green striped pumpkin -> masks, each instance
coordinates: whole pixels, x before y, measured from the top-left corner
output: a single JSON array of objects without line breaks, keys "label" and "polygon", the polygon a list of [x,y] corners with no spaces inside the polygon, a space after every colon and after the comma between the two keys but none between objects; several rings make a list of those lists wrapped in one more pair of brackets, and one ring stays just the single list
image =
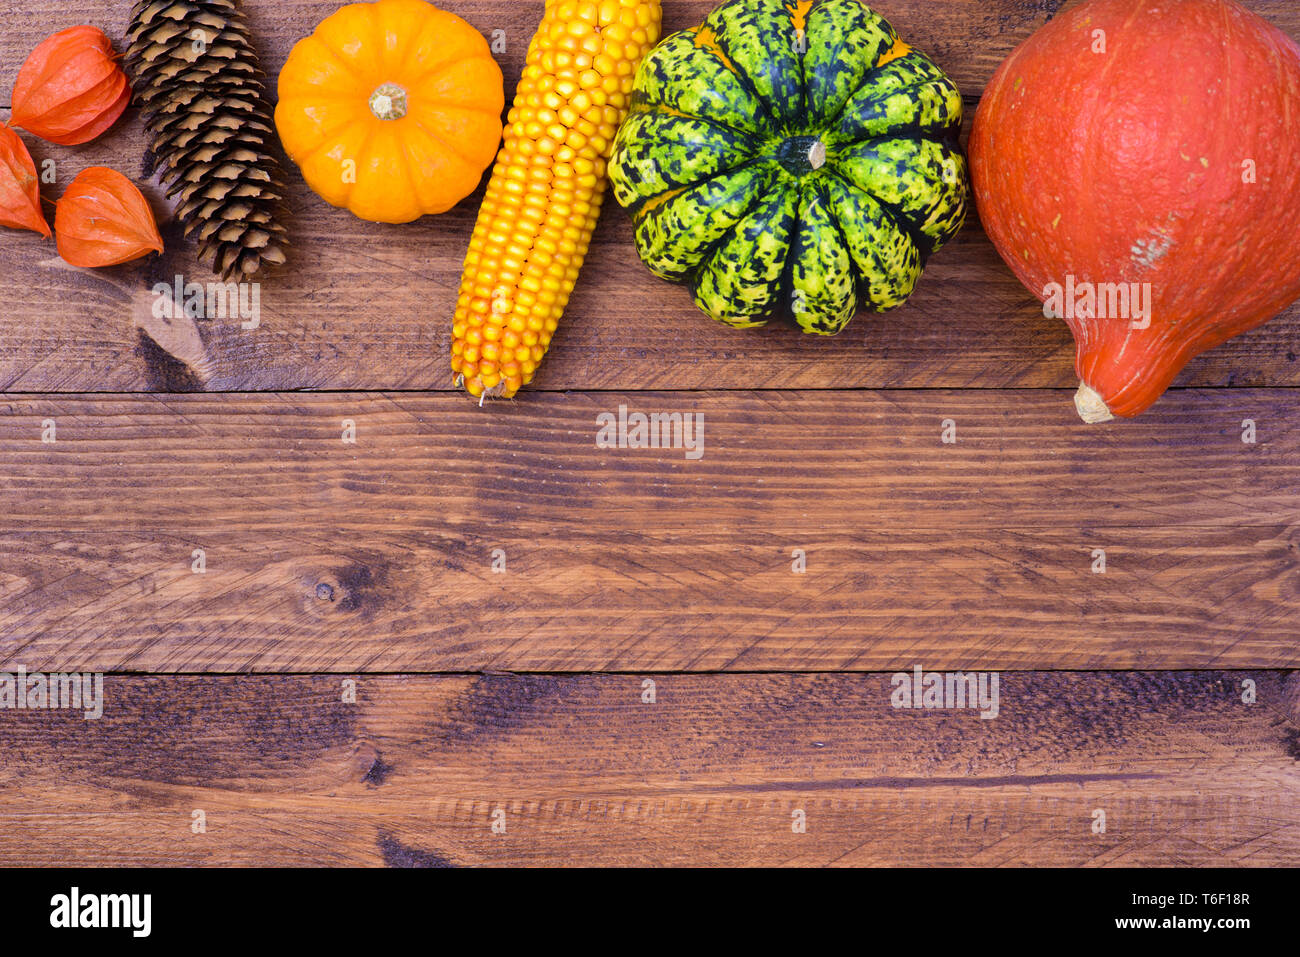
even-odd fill
[{"label": "green striped pumpkin", "polygon": [[617,138],[609,170],[616,198],[633,216],[638,253],[652,272],[666,280],[689,283],[699,308],[720,322],[739,328],[761,327],[774,315],[787,316],[806,332],[833,336],[861,309],[882,311],[901,305],[910,297],[928,257],[959,230],[965,218],[968,190],[967,165],[957,140],[963,114],[959,90],[941,70],[901,41],[888,22],[859,0],[727,0],[700,27],[672,35],[651,52],[639,69],[629,115]]}]

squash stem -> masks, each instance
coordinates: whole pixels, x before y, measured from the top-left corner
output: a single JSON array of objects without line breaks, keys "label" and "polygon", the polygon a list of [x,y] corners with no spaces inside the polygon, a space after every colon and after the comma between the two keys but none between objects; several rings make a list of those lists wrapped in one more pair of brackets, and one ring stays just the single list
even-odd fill
[{"label": "squash stem", "polygon": [[1097,424],[1112,421],[1115,417],[1101,396],[1092,387],[1081,381],[1075,396],[1076,409],[1084,422],[1090,424]]},{"label": "squash stem", "polygon": [[408,110],[406,89],[394,83],[383,83],[375,89],[369,100],[369,106],[375,117],[381,120],[397,120],[406,116]]}]

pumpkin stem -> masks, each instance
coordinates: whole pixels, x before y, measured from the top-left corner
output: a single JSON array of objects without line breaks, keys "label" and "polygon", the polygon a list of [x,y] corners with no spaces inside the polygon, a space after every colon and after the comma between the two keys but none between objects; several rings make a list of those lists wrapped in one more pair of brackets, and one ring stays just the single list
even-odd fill
[{"label": "pumpkin stem", "polygon": [[1113,420],[1114,416],[1102,397],[1091,387],[1081,381],[1075,396],[1076,409],[1084,422],[1090,424],[1099,424]]},{"label": "pumpkin stem", "polygon": [[380,120],[397,120],[406,116],[408,111],[407,96],[406,89],[394,83],[386,82],[377,87],[369,99],[369,105],[373,114]]}]

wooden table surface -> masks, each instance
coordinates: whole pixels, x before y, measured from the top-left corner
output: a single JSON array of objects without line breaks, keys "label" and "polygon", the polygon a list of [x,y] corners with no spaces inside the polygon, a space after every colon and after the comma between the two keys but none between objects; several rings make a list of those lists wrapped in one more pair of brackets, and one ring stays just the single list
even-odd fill
[{"label": "wooden table surface", "polygon": [[[933,260],[912,303],[884,317],[860,316],[839,339],[816,342],[785,329],[740,334],[713,324],[637,262],[626,215],[610,202],[559,336],[531,391],[483,409],[453,390],[447,361],[450,313],[480,192],[446,215],[399,228],[363,223],[318,201],[291,169],[291,267],[262,283],[262,321],[154,319],[151,288],[176,276],[207,283],[155,182],[146,186],[168,241],[165,255],[107,271],[74,270],[34,233],[0,234],[0,671],[105,671],[105,716],[0,709],[0,864],[640,864],[1277,865],[1300,861],[1300,307],[1195,361],[1156,408],[1135,422],[1087,428],[1074,415],[1072,342],[1003,265],[975,221]],[[958,82],[972,113],[997,63],[1063,5],[1049,0],[881,0],[877,8]],[[0,90],[43,36],[80,21],[100,26],[121,45],[131,3],[85,0],[72,12],[4,0]],[[890,674],[913,669],[998,671],[1000,714],[894,709]],[[703,414],[705,452],[598,449],[596,416],[620,409]],[[154,174],[134,109],[109,135],[86,147],[60,148],[23,134],[38,164],[52,158],[60,186],[88,165],[110,165],[144,182]],[[336,3],[315,0],[246,0],[244,6],[269,73]],[[541,0],[446,0],[484,34],[503,31],[510,94]],[[1300,10],[1292,0],[1250,0],[1246,5],[1300,38]],[[698,23],[711,2],[666,0],[666,29]]]}]

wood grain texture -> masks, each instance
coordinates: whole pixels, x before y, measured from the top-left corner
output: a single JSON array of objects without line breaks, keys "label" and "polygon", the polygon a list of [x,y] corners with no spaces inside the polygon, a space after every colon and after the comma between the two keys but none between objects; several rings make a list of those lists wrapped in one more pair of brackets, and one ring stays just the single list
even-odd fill
[{"label": "wood grain texture", "polygon": [[[488,412],[451,395],[263,395],[10,398],[0,403],[0,514],[0,661],[33,667],[144,671],[819,670],[911,667],[1094,668],[1300,667],[1300,535],[1295,526],[1300,450],[1294,391],[1177,392],[1146,419],[1102,429],[1078,425],[1067,393],[977,391],[534,395]],[[620,408],[703,415],[704,458],[689,462],[682,451],[597,449],[597,415]],[[1259,445],[1242,444],[1240,423],[1256,420]],[[943,420],[956,422],[957,444],[941,442]],[[356,423],[357,444],[342,442],[344,420]],[[1106,574],[1092,573],[1097,548],[1107,552]],[[194,549],[205,552],[206,572],[192,573]],[[492,572],[493,549],[504,551],[506,572]],[[793,572],[794,550],[806,553],[807,573]],[[40,441],[52,419],[57,442]]]},{"label": "wood grain texture", "polygon": [[[205,283],[155,181],[144,183],[169,243],[164,257],[105,271],[72,270],[33,234],[0,234],[0,445],[0,669],[109,671],[105,717],[0,709],[0,865],[345,865],[433,867],[483,864],[1277,866],[1300,862],[1300,676],[1279,671],[1219,672],[1162,669],[1299,669],[1300,308],[1196,361],[1154,411],[1135,423],[1087,429],[1072,410],[1070,339],[1015,280],[974,222],[932,262],[912,303],[827,343],[783,329],[741,335],[714,325],[637,263],[626,218],[611,202],[562,331],[532,393],[485,411],[447,390],[448,320],[479,193],[446,215],[401,228],[363,224],[315,199],[292,173],[292,268],[263,284],[260,328],[225,319],[162,323],[149,314],[151,286],[180,274]],[[999,61],[1064,4],[1054,0],[880,0],[879,10],[958,81],[970,112]],[[1000,716],[891,709],[889,671],[1002,669]],[[74,22],[96,23],[120,41],[130,4],[87,0],[73,12],[0,1],[0,92],[39,39]],[[597,416],[619,409],[703,414],[706,451],[597,449]],[[74,150],[23,137],[59,174],[49,200],[86,165],[110,165],[144,182],[154,175],[134,110],[107,138]],[[243,0],[269,73],[332,6],[309,0]],[[505,30],[507,88],[512,91],[542,0],[447,0],[480,31]],[[1247,0],[1248,6],[1300,37],[1300,11],[1291,0]],[[668,30],[699,22],[713,0],[666,0]],[[1257,422],[1258,445],[1241,443],[1242,420]],[[958,443],[939,441],[944,419],[956,421]],[[807,813],[807,834],[791,833],[792,811]],[[191,833],[193,810],[207,813],[207,834]],[[1243,680],[1258,683],[1257,703],[1241,702]],[[340,701],[349,679],[358,680],[358,704]],[[1094,549],[1106,550],[1107,573],[1093,574]],[[357,444],[340,441],[345,419],[356,424]],[[506,811],[506,834],[490,831],[495,810]],[[640,697],[652,674],[657,702]]]},{"label": "wood grain texture", "polygon": [[[655,676],[655,703],[644,703],[642,676],[362,677],[355,705],[341,703],[341,677],[107,678],[105,716],[97,723],[63,712],[0,711],[0,864],[171,865],[264,864],[447,866],[472,864],[647,865],[1293,865],[1300,857],[1298,679],[1273,673],[1006,674],[1000,676],[1000,714],[985,721],[972,711],[895,711],[888,675]],[[207,833],[191,833],[194,810],[205,812]],[[806,813],[807,833],[792,832],[793,811]],[[505,834],[491,833],[492,813],[504,810]],[[1257,702],[1241,702],[1246,679],[1257,684]],[[1092,831],[1097,810],[1105,811],[1105,833]]]},{"label": "wood grain texture", "polygon": [[[153,284],[180,275],[206,283],[156,186],[148,188],[162,222],[168,253],[134,265],[87,273],[62,266],[50,243],[12,231],[0,236],[0,283],[6,298],[0,313],[0,392],[30,392],[321,389],[449,390],[448,341],[455,294],[480,192],[447,214],[402,227],[367,224],[314,198],[293,170],[290,195],[294,248],[289,269],[262,284],[262,326],[250,332],[236,319],[207,319],[183,333],[138,321]],[[975,223],[934,259],[912,303],[883,317],[862,315],[836,340],[814,340],[785,327],[743,334],[712,323],[697,311],[684,290],[658,282],[637,261],[627,217],[611,201],[562,329],[534,387],[538,389],[1018,388],[1074,386],[1073,351],[1065,324],[1044,318],[1035,299],[1013,278]],[[934,57],[967,94],[968,113],[999,62],[1062,4],[1049,0],[892,0],[880,7],[903,35]],[[1179,381],[1184,386],[1300,386],[1300,307],[1277,320],[1196,360]],[[92,0],[56,22],[40,7],[24,4],[10,12],[0,44],[0,89],[7,89],[26,53],[55,26],[91,21],[120,39],[128,12],[124,3]],[[152,173],[138,116],[132,111],[111,135],[87,147],[64,149],[26,137],[38,162],[53,158],[62,184],[87,165],[106,164],[143,179]],[[326,9],[308,0],[247,0],[246,7],[268,71],[277,73],[295,40],[308,33]],[[502,64],[511,90],[542,4],[536,0],[461,0],[448,5],[485,33],[504,29],[507,45]],[[1298,37],[1300,12],[1290,0],[1251,0],[1246,4]],[[664,13],[670,31],[699,23],[713,2],[667,0]]]}]

